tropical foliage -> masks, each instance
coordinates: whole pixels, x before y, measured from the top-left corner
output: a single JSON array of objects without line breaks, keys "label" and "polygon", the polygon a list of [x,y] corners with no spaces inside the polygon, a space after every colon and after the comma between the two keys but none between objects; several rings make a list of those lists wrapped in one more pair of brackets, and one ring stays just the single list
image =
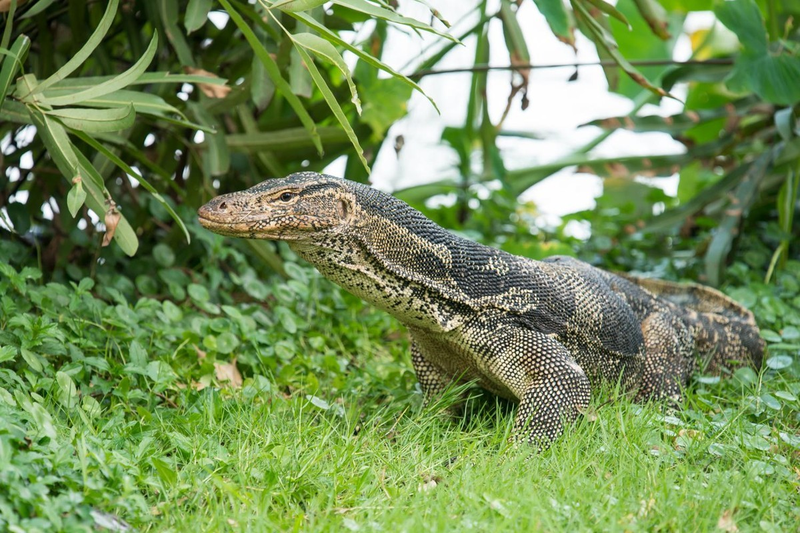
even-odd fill
[{"label": "tropical foliage", "polygon": [[[0,385],[0,530],[12,532],[126,530],[198,531],[454,530],[785,531],[800,523],[797,489],[800,476],[800,264],[797,260],[800,70],[800,3],[796,0],[569,0],[475,1],[470,27],[450,31],[445,10],[432,1],[424,17],[408,18],[402,4],[377,0],[202,0],[158,1],[0,0]],[[462,124],[446,128],[441,139],[457,157],[457,179],[398,189],[397,194],[449,228],[531,258],[567,252],[599,265],[713,282],[754,311],[770,348],[764,371],[743,369],[728,377],[695,375],[682,410],[631,403],[612,390],[603,391],[569,433],[543,455],[508,442],[514,410],[489,395],[472,394],[464,420],[443,415],[452,397],[424,410],[400,325],[324,280],[282,244],[224,239],[197,226],[194,209],[211,196],[301,169],[320,170],[344,156],[347,178],[365,181],[383,143],[403,144],[389,132],[427,77],[444,76],[442,61],[462,43],[474,48],[469,99]],[[632,100],[632,112],[592,122],[597,137],[567,157],[525,168],[509,166],[497,139],[512,135],[536,144],[539,132],[506,130],[504,122],[511,105],[525,107],[536,61],[517,15],[524,2],[535,5],[564,46],[595,46],[611,90]],[[561,227],[542,227],[535,207],[518,201],[523,191],[569,167],[605,180],[595,209],[566,217]],[[686,147],[681,154],[600,157],[597,148],[619,129],[670,134]],[[407,69],[385,63],[396,30],[427,37],[424,53]],[[511,84],[503,95],[489,92],[488,68],[508,68]],[[681,112],[667,116],[644,113],[662,98],[678,100]],[[716,21],[710,28],[690,33],[692,13],[701,10]],[[653,183],[678,174],[678,195],[670,196]],[[564,228],[575,220],[591,229],[588,239],[575,239]],[[507,65],[487,65],[491,47],[502,47]],[[673,60],[681,39],[692,50],[689,61]],[[488,112],[492,98],[508,103],[501,117]],[[489,39],[490,27],[502,27],[503,41]]]},{"label": "tropical foliage", "polygon": [[[92,3],[6,0],[0,87],[4,170],[2,192],[4,225],[20,236],[35,235],[46,269],[98,255],[98,243],[112,240],[129,256],[160,241],[189,241],[186,224],[191,212],[178,213],[182,206],[195,207],[219,188],[233,190],[301,168],[318,169],[345,154],[349,178],[363,181],[393,122],[402,117],[417,80],[435,73],[438,62],[463,41],[476,44],[469,104],[463,126],[447,128],[442,137],[458,157],[459,180],[414,187],[397,193],[421,209],[436,195],[456,194],[456,206],[433,215],[452,227],[476,231],[487,240],[536,255],[543,252],[517,242],[532,229],[518,213],[518,194],[563,168],[572,167],[606,178],[605,211],[576,215],[591,222],[594,234],[609,244],[644,235],[666,257],[676,253],[706,261],[694,274],[718,284],[742,226],[765,233],[771,256],[766,261],[767,278],[789,257],[797,190],[800,59],[797,54],[800,3],[770,0],[698,1],[620,0],[614,7],[602,0],[535,0],[557,38],[574,48],[578,31],[596,45],[611,89],[634,100],[632,113],[593,122],[601,131],[594,140],[567,157],[535,167],[507,169],[496,139],[504,135],[503,118],[489,116],[488,98],[526,99],[531,68],[535,68],[512,2],[476,2],[477,24],[452,36],[442,15],[431,7],[431,25],[402,15],[392,5],[361,0],[257,2],[221,1]],[[687,146],[684,154],[598,158],[592,151],[618,128],[642,132],[666,132]],[[406,77],[381,61],[388,26],[405,27],[437,37]],[[487,94],[488,28],[496,20],[502,25],[512,76],[510,95]],[[673,53],[689,13],[714,9],[716,25],[691,34],[692,59],[675,64]],[[670,197],[630,178],[671,176],[680,173],[679,196]],[[663,97],[681,99],[683,111],[670,117],[641,115],[644,105]],[[253,248],[278,271],[281,263],[272,246],[254,242]],[[597,260],[626,264],[611,246]],[[351,70],[343,58],[348,54],[357,61]],[[119,254],[103,251],[104,259],[115,261]],[[223,17],[219,27],[208,18]]]}]

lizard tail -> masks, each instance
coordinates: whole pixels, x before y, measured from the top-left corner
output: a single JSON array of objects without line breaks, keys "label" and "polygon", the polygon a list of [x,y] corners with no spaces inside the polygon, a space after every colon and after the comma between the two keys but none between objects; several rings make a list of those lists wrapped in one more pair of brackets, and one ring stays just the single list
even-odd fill
[{"label": "lizard tail", "polygon": [[657,296],[696,313],[696,318],[692,333],[700,360],[700,371],[718,375],[725,369],[732,369],[747,366],[757,369],[761,367],[764,358],[765,346],[752,312],[720,291],[703,285],[692,283],[677,283],[651,278],[641,278],[625,273],[616,273]]},{"label": "lizard tail", "polygon": [[755,318],[751,311],[723,293],[710,287],[695,283],[678,283],[652,278],[643,278],[620,272],[614,273],[636,284],[659,297],[678,305],[699,312],[720,315],[727,318],[744,322],[756,326]]},{"label": "lizard tail", "polygon": [[712,374],[719,374],[726,370],[731,370],[745,366],[749,366],[757,370],[761,368],[765,351],[765,342],[760,336],[758,328],[755,324],[745,320],[730,318],[720,314],[712,313],[698,313],[693,332],[695,341],[695,348],[699,355],[699,367],[702,372]]}]

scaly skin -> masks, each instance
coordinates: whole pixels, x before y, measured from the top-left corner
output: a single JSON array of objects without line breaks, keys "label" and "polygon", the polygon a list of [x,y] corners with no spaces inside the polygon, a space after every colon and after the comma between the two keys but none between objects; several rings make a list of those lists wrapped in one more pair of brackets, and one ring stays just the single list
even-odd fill
[{"label": "scaly skin", "polygon": [[541,262],[513,255],[453,235],[401,201],[362,184],[309,172],[264,182],[245,191],[219,196],[198,210],[201,225],[222,235],[248,238],[282,240],[330,280],[397,318],[409,329],[412,339],[412,361],[427,400],[441,393],[450,383],[472,381],[500,396],[519,402],[515,435],[546,448],[588,404],[592,392],[604,382],[618,384],[641,400],[667,398],[677,401],[693,370],[700,366],[705,371],[718,373],[745,365],[760,367],[764,346],[751,313],[721,293],[709,288],[611,274],[569,257],[553,257]]}]

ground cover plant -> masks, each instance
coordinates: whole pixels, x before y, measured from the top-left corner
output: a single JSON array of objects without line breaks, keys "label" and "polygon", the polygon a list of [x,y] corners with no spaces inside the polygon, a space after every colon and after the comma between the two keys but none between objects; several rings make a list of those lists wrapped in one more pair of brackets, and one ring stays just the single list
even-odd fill
[{"label": "ground cover plant", "polygon": [[[798,1],[624,0],[533,0],[556,35],[570,47],[579,31],[597,48],[611,90],[632,100],[631,115],[594,121],[597,137],[567,157],[508,169],[498,139],[512,135],[539,143],[537,132],[511,132],[487,109],[490,97],[525,107],[538,57],[530,53],[518,17],[520,1],[475,2],[476,24],[447,29],[446,15],[431,7],[424,21],[401,16],[394,2],[290,0],[82,1],[0,0],[0,401],[0,532],[123,530],[154,531],[792,531],[800,521],[800,280],[796,216],[800,151]],[[441,138],[456,154],[457,177],[395,192],[439,223],[485,243],[534,258],[566,252],[599,266],[715,283],[754,312],[770,351],[763,370],[742,369],[724,378],[696,375],[679,410],[659,404],[638,405],[607,389],[553,447],[541,454],[509,442],[514,407],[474,389],[462,419],[444,413],[454,394],[425,409],[409,358],[407,336],[398,323],[327,282],[282,246],[222,239],[198,227],[194,210],[211,196],[304,168],[319,170],[345,156],[347,178],[363,181],[387,139],[400,153],[403,141],[388,134],[423,80],[461,40],[476,49],[464,124],[446,128]],[[591,228],[586,241],[537,223],[536,207],[517,200],[523,190],[569,165],[606,179],[596,209],[567,217]],[[619,129],[667,132],[687,148],[684,154],[600,158],[594,149]],[[382,59],[393,28],[435,36],[412,69],[398,73]],[[509,62],[510,91],[499,96],[487,91],[488,57],[499,43]],[[642,111],[667,90],[684,97],[682,112],[665,118]],[[683,24],[691,11],[713,11],[715,26],[689,34]],[[681,181],[675,198],[641,180],[677,174]],[[691,61],[673,62],[675,44],[683,33],[691,42]],[[491,25],[502,28],[502,43],[489,40]],[[212,23],[208,14],[226,15],[227,24]]]},{"label": "ground cover plant", "polygon": [[[771,349],[763,373],[743,368],[727,379],[697,375],[682,410],[634,404],[610,390],[596,398],[589,412],[548,451],[539,455],[509,442],[514,409],[476,391],[463,420],[442,413],[449,400],[424,409],[407,353],[407,339],[394,320],[369,308],[285,255],[289,280],[264,279],[240,250],[190,225],[207,250],[208,260],[190,270],[181,268],[174,253],[163,245],[124,274],[100,267],[95,277],[45,283],[39,270],[26,261],[0,262],[0,411],[0,523],[11,531],[91,530],[117,516],[141,531],[336,530],[628,530],[632,531],[747,530],[786,531],[800,520],[800,479],[800,366],[794,356],[800,345],[799,263],[793,262],[767,286],[743,264],[734,264],[731,294],[754,309]],[[24,257],[21,248],[6,245],[4,257]]]}]

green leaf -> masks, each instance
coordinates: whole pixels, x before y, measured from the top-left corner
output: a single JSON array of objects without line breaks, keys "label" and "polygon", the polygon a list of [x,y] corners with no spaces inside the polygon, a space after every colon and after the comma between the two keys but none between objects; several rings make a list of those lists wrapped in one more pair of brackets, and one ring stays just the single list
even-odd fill
[{"label": "green leaf", "polygon": [[298,96],[310,99],[313,93],[314,83],[308,70],[296,46],[295,47],[290,50],[290,61],[288,71],[289,82],[293,93]]},{"label": "green leaf", "polygon": [[191,237],[184,223],[171,206],[151,184],[139,173],[122,160],[114,153],[93,138],[81,132],[74,133],[85,142],[94,148],[127,174],[135,178],[165,209],[182,230],[187,241],[187,243],[191,243]]},{"label": "green leaf", "polygon": [[64,372],[58,371],[56,374],[56,379],[59,389],[59,401],[68,408],[77,405],[77,399],[78,395],[76,386],[72,378]]},{"label": "green leaf", "polygon": [[58,118],[65,126],[77,130],[90,133],[99,133],[123,130],[132,127],[135,119],[135,109],[129,103],[127,107],[105,109],[65,108],[44,112],[49,116]]},{"label": "green leaf", "polygon": [[74,217],[76,217],[80,209],[86,201],[87,194],[82,184],[82,180],[76,178],[75,183],[68,193],[67,196],[67,204],[70,214]]},{"label": "green leaf", "polygon": [[291,38],[294,43],[307,49],[317,55],[326,59],[337,67],[343,75],[347,83],[351,93],[351,100],[356,107],[357,112],[361,115],[361,103],[359,99],[357,90],[352,78],[350,71],[341,55],[331,43],[314,34],[304,32],[290,35]]},{"label": "green leaf", "polygon": [[651,29],[653,33],[663,40],[668,40],[671,36],[668,30],[668,14],[664,7],[656,0],[634,0],[635,3],[640,13]]},{"label": "green leaf", "polygon": [[[81,106],[101,108],[117,108],[133,105],[135,112],[156,117],[172,123],[212,133],[213,129],[191,122],[180,110],[169,104],[159,96],[153,94],[125,89],[121,89],[105,95],[81,102]],[[51,94],[55,96],[70,94],[68,90],[59,89],[48,90],[42,95],[47,99]],[[181,118],[176,119],[174,114]]]},{"label": "green leaf", "polygon": [[563,0],[533,0],[539,10],[544,17],[555,36],[560,40],[574,47],[575,39],[574,32],[574,28],[568,16]]},{"label": "green leaf", "polygon": [[[510,55],[510,61],[512,65],[522,65],[531,63],[530,55],[525,38],[515,11],[511,10],[511,2],[508,0],[501,1],[500,17],[502,22],[505,42]],[[526,87],[527,84],[529,69],[517,71],[524,79]]]},{"label": "green leaf", "polygon": [[38,372],[42,372],[44,368],[43,359],[37,354],[25,348],[20,348],[20,353],[26,362],[34,371]]},{"label": "green leaf", "polygon": [[318,21],[304,13],[299,12],[288,14],[304,23],[319,33],[326,39],[335,44],[342,46],[349,51],[353,53],[366,63],[399,79],[422,94],[434,107],[438,112],[439,110],[434,101],[424,92],[420,86],[407,77],[399,73],[386,64],[357,47],[350,44],[343,40],[334,32]]},{"label": "green leaf", "polygon": [[69,105],[100,97],[121,89],[129,85],[134,81],[146,70],[153,58],[156,52],[158,44],[158,34],[154,34],[147,49],[141,58],[130,68],[121,74],[112,79],[91,88],[80,91],[67,95],[46,99],[47,104],[55,106]]},{"label": "green leaf", "polygon": [[280,0],[268,7],[271,9],[279,9],[283,11],[289,12],[306,11],[321,6],[329,0]]},{"label": "green leaf", "polygon": [[769,408],[775,410],[780,410],[782,406],[780,401],[772,395],[767,393],[763,393],[760,398],[764,404]]},{"label": "green leaf", "polygon": [[727,83],[728,88],[734,91],[751,90],[766,101],[780,105],[792,105],[800,101],[800,57],[784,52],[779,55],[774,55],[768,52],[756,56],[746,51],[737,58],[736,63]]},{"label": "green leaf", "polygon": [[195,62],[190,48],[178,26],[179,17],[178,8],[178,2],[172,1],[157,1],[158,10],[164,29],[167,39],[176,53],[180,62],[184,66],[194,66]]},{"label": "green leaf", "polygon": [[17,350],[11,346],[2,346],[0,349],[0,363],[8,361],[14,360],[17,354]]},{"label": "green leaf", "polygon": [[638,84],[659,96],[670,96],[662,89],[655,86],[620,54],[616,43],[610,33],[596,21],[582,3],[578,0],[571,0],[576,17],[582,24],[582,29],[585,28],[587,32],[587,36],[598,46],[598,52],[603,51],[632,79]]},{"label": "green leaf", "polygon": [[11,0],[8,6],[8,13],[5,19],[7,22],[3,31],[2,39],[0,37],[0,49],[7,49],[9,44],[12,32],[13,25],[13,21],[16,13],[17,5],[17,0]]},{"label": "green leaf", "polygon": [[719,21],[736,34],[739,40],[748,52],[760,55],[766,54],[768,50],[767,34],[761,13],[754,0],[734,0],[719,3],[714,11]]},{"label": "green leaf", "polygon": [[314,82],[328,104],[334,115],[341,125],[354,148],[362,164],[368,173],[371,171],[365,158],[357,136],[340,106],[335,96],[330,89],[308,53],[304,48],[300,47],[296,49],[303,59]]},{"label": "green leaf", "polygon": [[364,99],[363,110],[361,121],[371,126],[376,137],[382,138],[388,129],[398,120],[407,114],[408,102],[411,96],[412,89],[396,78],[385,78],[372,81],[366,87],[362,87],[361,92]]},{"label": "green leaf", "polygon": [[[230,134],[225,137],[229,149],[236,151],[257,152],[262,151],[282,151],[306,148],[316,145],[308,130],[301,128],[287,128],[287,129],[270,132],[266,132],[239,134]],[[326,143],[332,143],[347,142],[348,138],[346,134],[340,127],[323,127],[318,130],[319,138]]]},{"label": "green leaf", "polygon": [[39,14],[46,10],[49,6],[55,2],[55,0],[40,0],[24,13],[19,19],[25,19],[30,18]]},{"label": "green leaf", "polygon": [[107,6],[103,16],[95,30],[90,37],[77,53],[73,56],[59,69],[52,75],[35,87],[32,94],[40,93],[55,83],[63,79],[80,67],[97,47],[100,43],[113,23],[117,10],[119,0],[110,0]]},{"label": "green leaf", "polygon": [[776,370],[781,370],[787,368],[791,366],[793,362],[793,358],[789,356],[785,355],[775,355],[766,360],[766,366],[771,369]]},{"label": "green leaf", "polygon": [[2,66],[0,69],[0,107],[4,106],[6,97],[12,82],[15,78],[17,73],[22,66],[27,56],[31,42],[27,36],[22,35],[17,38],[9,51],[2,60]]},{"label": "green leaf", "polygon": [[202,27],[208,19],[208,14],[213,4],[213,0],[189,0],[184,17],[184,26],[186,27],[187,33],[191,33]]},{"label": "green leaf", "polygon": [[622,23],[629,27],[630,27],[630,24],[625,16],[621,13],[612,5],[603,0],[577,0],[581,2],[585,1],[592,5],[598,9],[602,12],[618,20]]},{"label": "green leaf", "polygon": [[277,89],[293,109],[307,130],[319,154],[324,153],[316,125],[298,98],[292,91],[287,81],[282,77],[278,66],[255,34],[245,22],[241,15],[235,10],[228,0],[219,0],[233,21],[245,37],[256,55],[261,61]]},{"label": "green leaf", "polygon": [[[91,178],[85,181],[89,194],[86,202],[87,206],[95,212],[102,220],[107,210],[107,201],[105,196],[102,191],[106,191],[104,186],[100,189],[95,188],[92,184],[99,183],[103,184],[103,178],[87,158],[81,152],[76,150],[75,154],[79,164],[79,169],[82,176],[88,176]],[[138,248],[138,238],[135,232],[126,217],[122,213],[114,235],[114,240],[124,253],[130,256],[134,256]]]},{"label": "green leaf", "polygon": [[363,13],[373,18],[376,18],[401,25],[436,34],[450,41],[455,41],[456,39],[447,33],[439,31],[427,24],[412,18],[406,17],[392,10],[371,3],[364,0],[334,0],[335,4]]},{"label": "green leaf", "polygon": [[230,354],[239,346],[240,342],[238,338],[233,333],[226,331],[217,336],[216,340],[217,344],[216,351],[222,354]]},{"label": "green leaf", "polygon": [[213,133],[205,133],[205,146],[207,147],[202,156],[202,160],[206,171],[212,176],[218,176],[227,173],[230,167],[230,156],[226,140],[225,133],[217,119],[201,105],[195,102],[191,102],[189,107],[193,113],[196,120],[204,126],[213,130]]},{"label": "green leaf", "polygon": [[[42,138],[44,144],[51,157],[65,178],[71,181],[78,175],[78,162],[74,150],[65,130],[60,124],[44,115],[39,109],[33,106],[27,106],[32,123],[37,127],[37,132]],[[101,211],[98,215],[102,215]]]},{"label": "green leaf", "polygon": [[705,256],[705,270],[707,279],[710,285],[715,286],[720,285],[725,266],[725,261],[731,249],[734,240],[737,235],[740,221],[756,197],[760,183],[766,174],[771,158],[771,153],[768,151],[759,157],[750,168],[744,178],[735,189],[733,204],[725,213],[712,239]]}]

